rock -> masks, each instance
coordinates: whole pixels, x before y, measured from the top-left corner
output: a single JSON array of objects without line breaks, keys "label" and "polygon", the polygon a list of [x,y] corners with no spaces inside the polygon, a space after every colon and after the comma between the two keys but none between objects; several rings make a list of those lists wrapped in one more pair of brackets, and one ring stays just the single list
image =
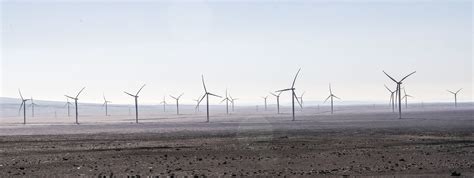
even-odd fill
[{"label": "rock", "polygon": [[459,173],[455,171],[451,173],[451,176],[461,176],[461,173]]}]

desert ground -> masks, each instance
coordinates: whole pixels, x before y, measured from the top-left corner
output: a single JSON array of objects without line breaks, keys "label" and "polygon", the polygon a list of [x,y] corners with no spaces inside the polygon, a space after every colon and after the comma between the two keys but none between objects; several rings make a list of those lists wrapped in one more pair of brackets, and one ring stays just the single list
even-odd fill
[{"label": "desert ground", "polygon": [[21,176],[43,176],[47,175],[68,176],[253,176],[363,176],[438,177],[457,175],[470,177],[474,176],[474,107],[470,106],[457,108],[447,107],[418,108],[405,110],[404,119],[398,119],[398,115],[387,108],[372,108],[368,105],[364,110],[356,109],[339,109],[332,116],[327,110],[305,109],[296,113],[296,121],[291,121],[291,116],[287,109],[278,115],[273,111],[237,111],[228,116],[221,111],[212,113],[210,123],[205,123],[205,112],[195,114],[191,112],[177,116],[171,114],[156,116],[147,115],[141,116],[139,125],[131,116],[83,116],[80,125],[73,124],[73,118],[42,116],[28,119],[28,124],[23,125],[21,117],[2,118],[0,122],[0,177]]}]

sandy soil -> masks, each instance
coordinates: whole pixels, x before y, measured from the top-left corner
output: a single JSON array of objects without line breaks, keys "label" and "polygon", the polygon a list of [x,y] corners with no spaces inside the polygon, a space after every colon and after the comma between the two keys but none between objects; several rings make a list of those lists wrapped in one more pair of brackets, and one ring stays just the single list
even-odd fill
[{"label": "sandy soil", "polygon": [[34,176],[49,175],[86,176],[111,175],[130,175],[153,176],[163,175],[188,176],[200,175],[215,176],[243,176],[266,175],[271,176],[358,175],[385,175],[441,177],[459,173],[463,176],[474,176],[474,122],[472,109],[453,111],[429,111],[407,113],[409,118],[399,120],[391,113],[384,112],[350,113],[340,113],[333,116],[308,114],[299,116],[298,121],[288,121],[288,115],[274,117],[270,115],[250,116],[241,115],[206,123],[190,120],[197,116],[188,116],[186,122],[173,121],[136,124],[123,123],[119,124],[47,125],[24,126],[20,125],[0,126],[0,177],[19,175]]}]

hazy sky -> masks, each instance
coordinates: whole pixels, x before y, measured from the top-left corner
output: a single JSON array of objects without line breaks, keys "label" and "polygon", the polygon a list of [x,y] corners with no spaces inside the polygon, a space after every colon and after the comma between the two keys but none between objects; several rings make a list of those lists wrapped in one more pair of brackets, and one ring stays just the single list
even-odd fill
[{"label": "hazy sky", "polygon": [[[18,88],[22,89],[24,96],[47,100],[65,100],[64,94],[73,95],[85,85],[86,89],[80,98],[81,102],[102,102],[102,93],[115,103],[133,103],[133,98],[126,95],[122,91],[135,92],[142,84],[147,83],[140,97],[140,103],[159,103],[164,95],[185,93],[181,102],[188,103],[202,94],[201,73],[205,76],[207,87],[213,93],[224,95],[227,87],[233,96],[241,99],[240,103],[252,104],[263,101],[260,97],[268,95],[268,92],[289,87],[298,68],[302,68],[300,77],[296,83],[298,94],[306,91],[305,100],[324,100],[328,94],[328,83],[332,83],[334,93],[345,101],[386,101],[389,95],[383,85],[396,86],[382,73],[382,69],[397,78],[416,70],[416,74],[405,81],[407,92],[416,97],[413,101],[450,101],[453,96],[445,91],[464,88],[459,97],[460,101],[472,101],[473,92],[472,31],[473,18],[471,1],[300,1],[296,2],[282,1],[143,1],[139,2],[127,1],[2,1],[1,2],[1,97],[18,97]],[[287,93],[282,96],[282,102],[288,102],[291,96]]]}]

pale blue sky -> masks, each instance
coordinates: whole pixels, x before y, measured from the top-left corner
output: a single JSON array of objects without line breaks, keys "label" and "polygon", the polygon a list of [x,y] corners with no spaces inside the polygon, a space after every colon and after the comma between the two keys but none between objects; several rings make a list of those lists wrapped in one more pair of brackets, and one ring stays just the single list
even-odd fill
[{"label": "pale blue sky", "polygon": [[[328,82],[332,83],[335,93],[345,100],[370,101],[384,101],[389,97],[383,85],[395,86],[381,71],[385,70],[398,79],[416,69],[416,74],[406,80],[407,91],[416,97],[415,101],[450,101],[452,97],[445,89],[465,88],[460,96],[460,101],[472,101],[473,92],[472,33],[472,1],[418,1],[414,2],[378,1],[310,1],[288,2],[278,1],[186,2],[174,3],[166,1],[155,2],[107,1],[45,1],[41,2],[25,1],[1,1],[1,97],[18,97],[17,89],[21,88],[25,95],[47,100],[65,100],[64,94],[74,95],[83,86],[87,87],[80,100],[87,102],[101,102],[103,92],[115,103],[132,103],[132,98],[124,94],[123,91],[135,92],[144,82],[148,86],[142,90],[141,103],[158,103],[164,95],[185,93],[182,103],[192,103],[203,91],[199,75],[204,73],[209,91],[223,95],[226,88],[243,103],[251,104],[257,102],[270,91],[289,87],[296,71],[301,67],[301,77],[296,83],[297,92],[306,91],[306,100],[323,100],[328,94]],[[281,99],[287,102],[290,98],[288,94]]]}]

